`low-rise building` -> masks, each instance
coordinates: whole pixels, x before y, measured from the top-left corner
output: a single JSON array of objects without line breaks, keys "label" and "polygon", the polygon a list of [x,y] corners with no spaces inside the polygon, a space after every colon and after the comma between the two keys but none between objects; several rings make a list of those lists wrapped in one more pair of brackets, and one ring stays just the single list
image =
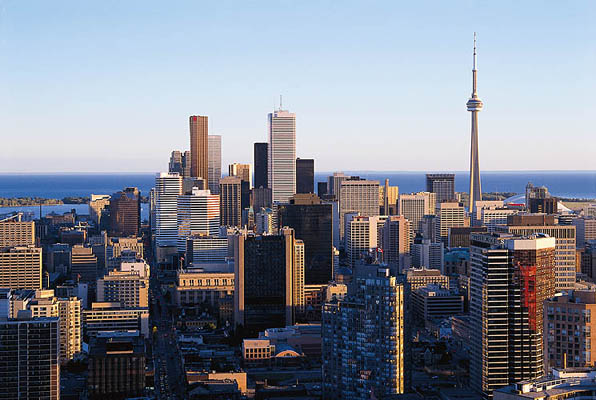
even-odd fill
[{"label": "low-rise building", "polygon": [[149,312],[148,308],[133,308],[125,309],[120,306],[120,303],[114,302],[95,302],[91,304],[91,309],[83,311],[83,326],[85,335],[91,337],[96,336],[98,332],[107,331],[121,331],[138,330],[145,338],[149,338]]},{"label": "low-rise building", "polygon": [[580,400],[594,399],[596,391],[596,371],[588,368],[570,368],[566,369],[554,369],[551,375],[535,380],[528,381],[524,381],[498,389],[493,392],[493,400],[522,400],[526,399],[541,400],[568,400],[573,399]]},{"label": "low-rise building", "polygon": [[430,284],[425,287],[421,287],[411,292],[411,296],[414,315],[424,319],[424,320],[443,319],[463,313],[464,309],[464,297],[458,293],[443,288],[437,285]]},{"label": "low-rise building", "polygon": [[419,288],[427,286],[429,284],[436,284],[448,289],[450,286],[449,281],[449,277],[441,274],[441,270],[422,268],[411,268],[406,271],[406,277],[412,291],[413,291]]}]

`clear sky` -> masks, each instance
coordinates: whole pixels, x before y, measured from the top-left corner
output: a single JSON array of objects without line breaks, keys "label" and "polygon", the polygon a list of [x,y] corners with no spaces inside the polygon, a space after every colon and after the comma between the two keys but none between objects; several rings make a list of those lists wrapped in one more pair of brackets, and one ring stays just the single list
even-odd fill
[{"label": "clear sky", "polygon": [[480,164],[482,170],[596,169],[596,2],[592,1],[309,1],[260,2],[256,1],[0,1],[0,172],[108,171],[129,172],[153,172],[166,169],[170,150],[189,148],[188,115],[209,115],[211,133],[223,135],[223,164],[252,161],[252,143],[266,140],[266,117],[283,93],[283,107],[297,113],[297,156],[315,159],[316,170],[468,170],[470,117],[464,106],[471,92],[472,34],[478,32],[479,95],[486,106],[480,117]]}]

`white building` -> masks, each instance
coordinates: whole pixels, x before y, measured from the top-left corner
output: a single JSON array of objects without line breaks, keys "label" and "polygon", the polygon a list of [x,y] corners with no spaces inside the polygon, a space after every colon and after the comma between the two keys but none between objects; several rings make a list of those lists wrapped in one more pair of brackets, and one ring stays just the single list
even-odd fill
[{"label": "white building", "polygon": [[268,182],[269,186],[272,190],[272,201],[277,202],[286,203],[296,192],[296,115],[285,110],[278,110],[268,115],[269,128],[268,141]]},{"label": "white building", "polygon": [[339,204],[340,238],[343,241],[345,226],[345,215],[349,213],[358,213],[362,216],[378,216],[380,211],[379,206],[379,181],[373,180],[365,180],[354,178],[340,181]]},{"label": "white building", "polygon": [[177,244],[179,253],[185,253],[187,238],[194,234],[203,235],[215,236],[219,234],[220,219],[220,199],[219,195],[214,195],[208,190],[200,190],[194,187],[191,194],[178,196],[177,205],[177,219],[178,237]]},{"label": "white building", "polygon": [[412,232],[416,233],[420,232],[420,223],[425,215],[435,215],[436,194],[429,192],[419,192],[412,194],[400,194],[398,200],[398,213],[406,218],[411,222]]},{"label": "white building", "polygon": [[177,225],[177,199],[182,193],[182,177],[177,173],[165,173],[163,172],[156,175],[155,186],[153,195],[154,197],[155,231],[155,242],[158,247],[173,246],[177,245],[178,232]]}]

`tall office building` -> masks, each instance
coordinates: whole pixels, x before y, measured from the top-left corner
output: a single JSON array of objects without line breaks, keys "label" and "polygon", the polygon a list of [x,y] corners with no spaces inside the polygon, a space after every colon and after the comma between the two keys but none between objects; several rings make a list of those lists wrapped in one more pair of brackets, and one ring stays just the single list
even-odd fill
[{"label": "tall office building", "polygon": [[197,178],[204,178],[208,183],[208,116],[189,116],[190,132],[190,141],[191,163],[191,176]]},{"label": "tall office building", "polygon": [[289,198],[296,193],[296,114],[282,109],[269,113],[268,118],[269,123],[268,146],[268,184],[272,191],[272,198],[273,202],[282,203],[288,202]]},{"label": "tall office building", "polygon": [[414,194],[400,194],[398,201],[398,213],[408,219],[412,225],[412,231],[416,233],[421,232],[421,228],[420,224],[425,215],[435,215],[436,194],[431,192],[419,192]]},{"label": "tall office building", "polygon": [[254,188],[268,188],[268,143],[254,143]]},{"label": "tall office building", "polygon": [[293,230],[285,227],[279,235],[256,236],[252,235],[238,234],[232,238],[234,252],[235,270],[234,306],[236,326],[241,326],[251,332],[255,332],[274,327],[283,327],[294,324],[295,319],[295,306],[298,300],[294,298],[296,291],[295,287],[303,273],[303,265],[297,260],[296,241]]},{"label": "tall office building", "polygon": [[32,221],[20,221],[20,214],[15,215],[15,216],[0,220],[0,248],[18,246],[26,246],[35,244],[35,223]]},{"label": "tall office building", "polygon": [[155,228],[154,232],[155,236],[156,247],[176,246],[178,234],[177,223],[177,199],[182,193],[182,177],[176,173],[162,173],[156,174],[155,185],[155,189],[153,193]]},{"label": "tall office building", "polygon": [[93,249],[90,247],[85,247],[82,245],[74,245],[71,250],[71,279],[84,282],[92,282],[97,279],[98,265],[97,256],[93,253]]},{"label": "tall office building", "polygon": [[596,319],[591,318],[591,312],[596,312],[596,288],[589,288],[569,291],[555,296],[545,301],[544,306],[544,330],[545,360],[547,372],[554,368],[573,368],[592,367],[596,366],[596,335],[590,334],[596,331]]},{"label": "tall office building", "polygon": [[221,170],[221,161],[222,156],[221,147],[221,135],[208,135],[208,187],[212,194],[219,194],[219,181],[221,178],[222,173]]},{"label": "tall office building", "polygon": [[388,216],[362,216],[352,213],[346,214],[345,235],[345,248],[350,266],[354,267],[360,260],[365,260],[373,253],[382,248],[383,240],[383,228]]},{"label": "tall office building", "polygon": [[358,178],[350,178],[341,181],[340,185],[339,210],[339,218],[340,238],[344,238],[345,220],[346,213],[360,213],[361,216],[375,216],[379,215],[379,181],[373,180],[366,180]]},{"label": "tall office building", "polygon": [[496,230],[500,232],[507,232],[520,235],[545,234],[556,239],[555,254],[556,265],[555,268],[555,282],[557,290],[573,289],[576,279],[576,235],[575,226],[571,225],[557,225],[554,216],[541,214],[534,215],[530,214],[521,214],[508,216],[507,226],[497,226]]},{"label": "tall office building", "polygon": [[2,384],[1,397],[7,399],[37,399],[60,400],[60,369],[59,365],[60,349],[60,324],[59,319],[55,317],[32,318],[29,310],[20,311],[18,319],[0,320],[0,380]]},{"label": "tall office building", "polygon": [[491,398],[494,390],[520,381],[540,378],[544,373],[543,338],[543,302],[555,294],[554,278],[555,260],[555,239],[542,235],[521,237],[508,234],[472,234],[470,254],[471,276],[470,302],[471,334],[470,378],[471,386],[486,398]]},{"label": "tall office building", "polygon": [[209,190],[200,190],[194,187],[191,194],[183,195],[179,196],[177,202],[177,219],[178,235],[177,244],[179,253],[185,253],[187,240],[190,236],[195,234],[215,236],[219,235],[220,219],[220,196],[211,194]]},{"label": "tall office building", "polygon": [[405,392],[409,386],[408,344],[411,339],[407,333],[406,301],[408,297],[406,284],[390,274],[387,268],[374,268],[374,275],[363,277],[356,276],[357,284],[354,291],[348,292],[348,296],[342,300],[335,299],[323,305],[322,320],[322,346],[323,398],[351,400],[378,398],[388,398]]},{"label": "tall office building", "polygon": [[442,242],[434,243],[427,239],[416,239],[414,243],[411,245],[412,265],[413,267],[420,268],[425,267],[430,269],[434,269],[444,272],[444,245]]},{"label": "tall office building", "polygon": [[183,176],[183,165],[182,152],[177,150],[173,150],[171,154],[170,159],[168,166],[168,172],[173,173],[178,173]]},{"label": "tall office building", "polygon": [[296,193],[314,193],[314,159],[306,159],[296,158]]},{"label": "tall office building", "polygon": [[221,226],[241,226],[242,209],[241,206],[241,188],[242,182],[241,178],[232,176],[221,178],[220,183],[220,210]]},{"label": "tall office building", "polygon": [[453,201],[456,199],[455,194],[455,174],[443,173],[445,174],[426,174],[426,191],[429,192],[435,193],[437,203]]},{"label": "tall office building", "polygon": [[89,214],[95,223],[97,227],[101,229],[102,225],[102,218],[105,211],[103,210],[108,209],[110,202],[110,195],[100,195],[92,194],[89,203]]},{"label": "tall office building", "polygon": [[482,201],[482,196],[479,164],[478,141],[478,114],[483,108],[483,103],[477,95],[477,79],[476,56],[476,34],[474,34],[473,72],[473,86],[471,98],[467,102],[466,106],[468,111],[471,112],[471,143],[470,164],[469,209],[472,212],[476,201]]},{"label": "tall office building", "polygon": [[576,227],[576,245],[578,248],[582,248],[586,246],[589,241],[596,240],[596,218],[592,217],[589,218],[585,217],[580,217],[582,218],[577,218],[572,221],[572,225]]},{"label": "tall office building", "polygon": [[466,213],[465,209],[461,203],[455,202],[444,202],[437,205],[436,213],[438,218],[438,224],[436,225],[437,231],[436,239],[440,240],[446,245],[448,245],[449,233],[450,228],[470,227],[470,220]]},{"label": "tall office building", "polygon": [[110,236],[117,236],[121,237],[132,236],[139,236],[140,228],[141,194],[137,187],[129,187],[112,195],[109,203],[110,217]]},{"label": "tall office building", "polygon": [[278,208],[278,225],[282,227],[286,226],[294,229],[296,238],[304,242],[305,252],[305,284],[324,284],[333,279],[333,226],[332,205],[324,203],[314,194],[295,194],[288,204],[281,204]]},{"label": "tall office building", "polygon": [[249,188],[252,188],[252,166],[249,164],[234,163],[229,165],[228,171],[228,175],[238,177],[244,181],[249,183]]},{"label": "tall office building", "polygon": [[381,215],[397,215],[397,204],[399,196],[399,186],[389,186],[389,179],[385,179],[385,184],[379,188],[379,200],[381,209],[380,211]]},{"label": "tall office building", "polygon": [[406,259],[410,252],[411,224],[404,216],[389,216],[384,223],[382,231],[382,248],[383,260],[391,269],[395,273],[400,273],[403,269],[408,267],[409,263]]},{"label": "tall office building", "polygon": [[0,287],[4,288],[19,289],[42,289],[42,249],[31,245],[29,246],[12,247],[0,249]]},{"label": "tall office building", "polygon": [[334,172],[333,175],[328,177],[327,182],[327,194],[335,196],[336,200],[339,200],[339,195],[342,181],[351,177],[346,175],[342,172]]},{"label": "tall office building", "polygon": [[34,318],[43,317],[59,317],[60,336],[60,362],[63,364],[73,359],[74,356],[81,351],[82,338],[81,321],[81,300],[76,297],[60,298],[54,296],[54,290],[36,290],[35,297],[29,302],[28,307]]}]

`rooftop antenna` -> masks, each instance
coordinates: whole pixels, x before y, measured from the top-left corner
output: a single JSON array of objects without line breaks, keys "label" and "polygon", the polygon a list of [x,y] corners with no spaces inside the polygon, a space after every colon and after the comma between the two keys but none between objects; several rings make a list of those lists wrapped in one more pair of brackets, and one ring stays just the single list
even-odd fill
[{"label": "rooftop antenna", "polygon": [[282,96],[280,93],[280,108],[278,109],[282,110]]}]

